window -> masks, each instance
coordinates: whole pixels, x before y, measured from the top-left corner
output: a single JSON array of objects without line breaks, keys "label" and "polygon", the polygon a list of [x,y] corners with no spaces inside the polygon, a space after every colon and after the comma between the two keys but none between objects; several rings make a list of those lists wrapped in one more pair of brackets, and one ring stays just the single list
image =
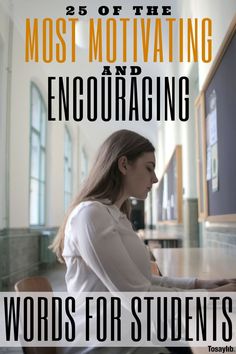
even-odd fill
[{"label": "window", "polygon": [[71,201],[72,195],[72,142],[71,137],[69,131],[66,126],[65,130],[64,151],[64,207],[66,211]]},{"label": "window", "polygon": [[42,97],[39,90],[35,84],[31,84],[31,116],[30,139],[30,225],[45,225],[45,193],[46,171],[45,167],[46,161],[46,107]]}]

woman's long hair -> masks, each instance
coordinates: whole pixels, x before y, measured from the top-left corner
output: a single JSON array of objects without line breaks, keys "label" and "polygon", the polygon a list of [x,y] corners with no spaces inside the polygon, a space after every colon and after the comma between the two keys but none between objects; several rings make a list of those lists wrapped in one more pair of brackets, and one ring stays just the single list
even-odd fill
[{"label": "woman's long hair", "polygon": [[[64,221],[59,230],[50,248],[54,251],[60,261],[64,262],[62,255],[64,244],[65,227],[69,216],[71,212],[80,202],[90,200],[109,200],[110,204],[114,204],[118,198],[122,190],[122,175],[118,167],[118,161],[120,157],[125,156],[129,162],[133,162],[145,152],[154,152],[154,148],[150,141],[137,133],[127,130],[120,130],[115,132],[107,138],[101,146],[99,150],[93,166],[86,181],[85,181],[79,194],[73,201],[66,214]],[[122,205],[120,209],[129,217],[130,215],[130,205],[128,199]]]}]

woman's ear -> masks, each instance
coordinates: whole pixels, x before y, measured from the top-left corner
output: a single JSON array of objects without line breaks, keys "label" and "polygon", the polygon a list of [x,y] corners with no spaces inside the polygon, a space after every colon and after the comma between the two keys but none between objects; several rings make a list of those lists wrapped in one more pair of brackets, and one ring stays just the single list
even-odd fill
[{"label": "woman's ear", "polygon": [[121,156],[118,160],[118,168],[120,172],[124,175],[126,175],[127,172],[128,160],[126,156]]}]

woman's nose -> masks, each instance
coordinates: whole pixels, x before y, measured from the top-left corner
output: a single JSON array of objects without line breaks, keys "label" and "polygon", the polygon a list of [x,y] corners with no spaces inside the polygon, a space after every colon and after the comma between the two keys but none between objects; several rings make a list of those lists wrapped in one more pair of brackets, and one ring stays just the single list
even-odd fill
[{"label": "woman's nose", "polygon": [[158,181],[158,179],[154,171],[153,183],[157,183]]}]

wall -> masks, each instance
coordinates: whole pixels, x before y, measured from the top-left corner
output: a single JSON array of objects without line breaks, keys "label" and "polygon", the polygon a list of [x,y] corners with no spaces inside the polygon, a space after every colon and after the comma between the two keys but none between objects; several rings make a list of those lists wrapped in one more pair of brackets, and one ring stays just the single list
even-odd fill
[{"label": "wall", "polygon": [[[29,223],[29,179],[30,157],[30,90],[31,82],[35,83],[40,90],[45,102],[47,102],[47,82],[41,78],[47,77],[44,70],[54,71],[44,65],[31,64],[25,65],[23,56],[24,52],[22,26],[14,14],[19,12],[18,3],[14,1],[14,7],[11,8],[11,2],[0,1],[0,182],[0,247],[1,251],[0,264],[0,290],[4,290],[13,285],[17,279],[33,274],[44,264],[50,264],[55,261],[55,257],[48,249],[57,228],[62,222],[64,215],[64,139],[65,123],[47,123],[47,154],[46,177],[46,219],[45,226],[38,229],[31,229]],[[80,164],[79,156],[83,139],[80,139],[78,125],[68,125],[70,131],[74,148],[73,155],[73,194],[77,193],[80,183]]]},{"label": "wall", "polygon": [[[47,75],[53,76],[59,69],[51,65],[32,63],[24,63],[24,50],[24,38],[22,35],[22,28],[16,24],[18,23],[16,18],[13,35],[13,45],[14,51],[12,59],[12,80],[11,101],[15,103],[11,105],[10,156],[10,194],[9,198],[10,208],[10,221],[9,226],[13,228],[24,228],[29,226],[29,185],[30,127],[30,85],[32,81],[37,85],[46,103],[47,103]],[[54,227],[60,224],[64,214],[64,140],[65,122],[55,122],[47,122],[47,168],[46,203],[47,207],[46,212],[46,226]],[[77,191],[80,181],[80,176],[78,175],[79,151],[76,147],[79,145],[78,128],[76,124],[71,124],[69,128],[72,138],[74,149],[73,154],[74,184],[72,189],[74,193]],[[54,114],[57,118],[58,112],[58,107],[54,107]],[[45,76],[45,71],[51,72]]]},{"label": "wall", "polygon": [[55,257],[49,249],[48,251],[48,246],[52,241],[56,231],[52,229],[47,235],[42,234],[42,231],[24,229],[20,229],[10,229],[0,232],[0,247],[1,251],[0,264],[0,291],[12,289],[16,281],[20,279],[37,273],[40,267],[45,266],[49,266],[55,262]]},{"label": "wall", "polygon": [[9,104],[8,106],[9,92],[9,81],[11,73],[9,68],[10,62],[8,43],[10,43],[9,33],[9,29],[11,24],[7,15],[0,2],[0,182],[1,180],[0,187],[0,230],[6,228],[8,224],[8,204],[7,200],[8,188],[8,159],[9,137],[9,129],[7,117],[8,117],[8,112]]},{"label": "wall", "polygon": [[[196,165],[194,109],[194,102],[204,83],[212,64],[207,64],[200,61],[196,64],[188,63],[179,64],[177,72],[181,75],[187,75],[190,79],[191,85],[190,118],[188,122],[180,123],[176,122],[164,123],[158,126],[157,131],[158,136],[157,151],[157,175],[161,175],[176,145],[181,143],[183,150],[183,202],[184,218],[181,232],[181,225],[180,232],[184,240],[184,245],[194,247],[200,245],[208,246],[217,245],[223,246],[235,244],[235,227],[229,224],[221,226],[212,224],[198,224],[197,198]],[[210,1],[198,0],[200,1],[182,1],[183,4],[180,16],[187,17],[210,17],[213,21],[213,56],[215,56],[227,31],[229,25],[236,11],[236,2],[233,0],[228,0],[224,2],[218,0],[214,2],[214,7]],[[173,233],[173,227],[164,226],[164,232]],[[163,227],[158,225],[158,229],[162,231]]]},{"label": "wall", "polygon": [[[235,251],[236,243],[236,223],[215,223],[203,222],[200,226],[201,231],[200,235],[201,235],[200,241],[202,246],[209,247],[219,247],[224,249],[228,252]],[[219,0],[214,1],[214,7],[212,7],[207,3],[201,4],[202,0],[200,2],[202,9],[204,5],[204,11],[207,11],[214,19],[214,23],[218,25],[213,26],[215,40],[214,43],[214,56],[219,49],[227,31],[230,24],[236,12],[236,2],[233,0],[228,0],[223,3]],[[199,64],[199,89],[201,89],[206,79],[208,73],[212,65]],[[197,10],[201,12],[201,7]]]},{"label": "wall", "polygon": [[[212,2],[208,2],[203,0],[199,0],[191,3],[192,5],[192,9],[196,14],[198,16],[207,16],[213,19],[213,33],[214,37],[213,48],[213,55],[215,56],[223,40],[229,26],[231,22],[236,11],[236,2],[233,0],[226,0],[223,2],[220,0],[214,0],[214,6],[212,6]],[[209,71],[213,62],[207,64],[203,63],[199,63],[199,91],[202,87]]]}]

